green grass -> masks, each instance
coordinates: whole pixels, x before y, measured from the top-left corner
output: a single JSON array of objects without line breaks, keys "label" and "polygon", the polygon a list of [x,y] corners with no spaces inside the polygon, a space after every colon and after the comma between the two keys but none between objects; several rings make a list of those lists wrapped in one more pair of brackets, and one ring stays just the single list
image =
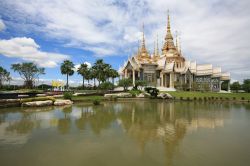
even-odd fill
[{"label": "green grass", "polygon": [[250,93],[223,93],[207,92],[189,92],[181,91],[178,91],[174,92],[166,92],[177,98],[178,100],[181,97],[183,97],[185,100],[188,96],[191,100],[192,99],[195,97],[197,98],[202,97],[202,98],[206,97],[209,98],[207,97],[221,98],[222,96],[223,100],[227,98],[230,98],[228,99],[233,100],[235,98],[237,100],[241,100],[242,98],[242,97],[246,100],[250,100]]},{"label": "green grass", "polygon": [[95,100],[99,100],[100,101],[105,100],[104,96],[73,96],[72,99],[72,101],[78,101],[89,102],[93,102]]}]

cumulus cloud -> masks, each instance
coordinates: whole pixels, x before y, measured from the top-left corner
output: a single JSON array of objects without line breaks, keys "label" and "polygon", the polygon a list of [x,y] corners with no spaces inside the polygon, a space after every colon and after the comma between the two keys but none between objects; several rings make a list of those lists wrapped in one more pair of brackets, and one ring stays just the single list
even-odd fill
[{"label": "cumulus cloud", "polygon": [[5,29],[5,25],[2,19],[0,19],[0,31],[4,30]]},{"label": "cumulus cloud", "polygon": [[[74,67],[74,71],[77,71],[78,69],[81,65],[82,64],[76,64]],[[88,68],[90,68],[92,66],[91,63],[87,62],[82,62],[85,64],[87,64]]]},{"label": "cumulus cloud", "polygon": [[1,54],[7,57],[14,58],[20,58],[26,61],[30,61],[35,63],[42,67],[45,67],[52,68],[57,66],[57,64],[70,57],[67,55],[61,54],[41,51],[39,45],[31,38],[22,37],[20,38],[16,37],[18,38],[14,38],[7,40],[0,40],[0,54]]},{"label": "cumulus cloud", "polygon": [[249,43],[250,33],[247,32],[250,27],[249,17],[250,13],[249,9],[250,5],[250,0],[207,0],[199,1],[187,0],[183,1],[163,0],[113,0],[109,1],[97,0],[47,0],[43,1],[25,0],[15,0],[11,1],[0,1],[0,12],[6,17],[10,18],[8,24],[13,27],[25,29],[26,24],[28,28],[33,27],[32,30],[41,32],[53,39],[59,39],[66,47],[76,47],[93,52],[95,56],[120,55],[130,55],[136,51],[138,40],[141,35],[141,26],[144,21],[145,26],[146,44],[151,53],[153,49],[153,44],[157,34],[159,35],[159,42],[161,46],[166,30],[166,10],[170,9],[171,14],[172,32],[178,30],[181,35],[183,51],[187,59],[196,60],[200,63],[213,63],[214,65],[222,66],[224,70],[230,71],[235,79],[250,77],[249,65],[250,65],[249,57],[250,47]]}]

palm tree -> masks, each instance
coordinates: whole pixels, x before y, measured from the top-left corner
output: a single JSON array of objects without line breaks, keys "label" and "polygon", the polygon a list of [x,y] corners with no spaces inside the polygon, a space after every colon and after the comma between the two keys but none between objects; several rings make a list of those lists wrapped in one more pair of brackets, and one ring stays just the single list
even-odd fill
[{"label": "palm tree", "polygon": [[105,68],[105,64],[102,59],[98,59],[94,64],[93,68],[96,72],[96,77],[100,85],[100,81],[101,82],[105,81],[105,77],[104,72],[105,74],[104,70]]},{"label": "palm tree", "polygon": [[73,62],[69,61],[70,60],[65,60],[61,65],[61,72],[63,75],[67,75],[67,81],[66,86],[67,90],[69,86],[68,83],[68,77],[73,75],[74,73],[74,69],[73,71],[74,66]]},{"label": "palm tree", "polygon": [[94,83],[94,88],[96,86],[96,82],[97,72],[96,71],[92,66],[89,71],[90,73],[90,79],[93,79]]},{"label": "palm tree", "polygon": [[114,80],[116,77],[120,77],[119,76],[118,72],[114,69],[111,69],[110,72],[110,77],[112,78],[112,82],[114,85]]},{"label": "palm tree", "polygon": [[79,75],[80,74],[81,75],[83,79],[83,83],[82,87],[84,88],[84,79],[86,78],[87,72],[89,69],[88,70],[88,65],[84,63],[82,64],[81,64],[77,71]]}]

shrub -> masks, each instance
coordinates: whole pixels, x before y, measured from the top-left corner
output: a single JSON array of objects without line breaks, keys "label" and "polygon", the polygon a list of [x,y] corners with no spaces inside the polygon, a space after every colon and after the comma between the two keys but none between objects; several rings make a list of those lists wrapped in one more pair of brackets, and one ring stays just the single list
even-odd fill
[{"label": "shrub", "polygon": [[114,85],[110,82],[104,82],[99,85],[99,89],[104,90],[110,90],[114,89]]},{"label": "shrub", "polygon": [[221,100],[224,98],[220,97],[220,101]]},{"label": "shrub", "polygon": [[156,98],[159,92],[160,91],[156,88],[152,87],[147,87],[146,86],[145,91],[151,95],[151,97],[152,97]]},{"label": "shrub", "polygon": [[98,99],[94,99],[96,100],[93,100],[93,104],[96,105],[100,105],[100,101]]},{"label": "shrub", "polygon": [[207,99],[207,97],[204,97],[204,101],[208,100]]},{"label": "shrub", "polygon": [[245,98],[243,97],[241,97],[241,100],[245,100]]},{"label": "shrub", "polygon": [[133,95],[131,96],[133,97],[137,97],[135,96],[141,93],[141,91],[137,90],[132,90],[128,92]]},{"label": "shrub", "polygon": [[70,92],[64,92],[63,97],[65,99],[72,100],[73,94]]},{"label": "shrub", "polygon": [[198,99],[195,97],[192,99],[196,101]]},{"label": "shrub", "polygon": [[143,90],[141,89],[147,85],[147,82],[143,80],[136,80],[135,83],[135,87],[134,85],[133,90],[138,90],[138,89],[140,86],[140,90]]},{"label": "shrub", "polygon": [[190,97],[187,97],[187,101],[190,101]]},{"label": "shrub", "polygon": [[180,100],[183,100],[183,97],[180,97]]},{"label": "shrub", "polygon": [[212,95],[211,99],[214,100],[215,99]]},{"label": "shrub", "polygon": [[119,81],[118,85],[123,87],[125,92],[126,90],[127,92],[128,87],[132,85],[132,80],[130,79],[125,78],[120,80]]},{"label": "shrub", "polygon": [[233,97],[233,100],[236,100],[236,97]]},{"label": "shrub", "polygon": [[202,101],[202,99],[203,98],[199,97],[199,101]]}]

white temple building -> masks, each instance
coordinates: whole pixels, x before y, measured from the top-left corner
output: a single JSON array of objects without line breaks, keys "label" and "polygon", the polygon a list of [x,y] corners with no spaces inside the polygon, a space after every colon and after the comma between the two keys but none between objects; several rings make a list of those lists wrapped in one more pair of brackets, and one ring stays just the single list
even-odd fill
[{"label": "white temple building", "polygon": [[131,78],[134,85],[136,80],[142,80],[146,81],[148,85],[159,87],[163,87],[175,89],[189,90],[193,89],[197,90],[201,90],[220,91],[222,82],[226,82],[229,86],[230,82],[230,73],[222,73],[221,67],[215,67],[211,64],[197,64],[196,61],[193,62],[186,60],[176,39],[176,43],[175,43],[171,32],[170,23],[170,18],[168,14],[167,32],[165,38],[165,42],[162,49],[160,54],[158,47],[158,40],[153,54],[150,55],[146,47],[144,33],[144,29],[143,32],[142,41],[137,53],[127,60],[124,64],[119,71],[120,75],[124,78]]}]

